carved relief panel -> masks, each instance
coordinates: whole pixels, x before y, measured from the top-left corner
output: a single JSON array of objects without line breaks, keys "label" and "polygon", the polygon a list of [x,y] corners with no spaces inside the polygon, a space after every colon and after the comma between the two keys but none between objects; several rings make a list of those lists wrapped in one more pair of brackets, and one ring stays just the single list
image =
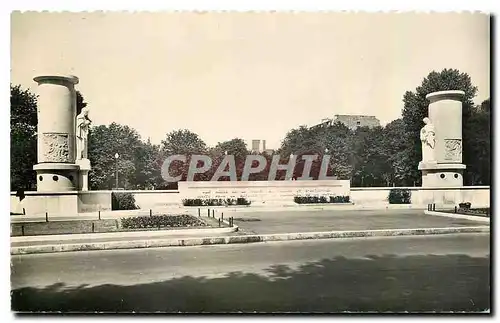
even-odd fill
[{"label": "carved relief panel", "polygon": [[42,144],[43,145],[42,152],[43,159],[42,162],[50,162],[69,163],[73,163],[73,145],[71,141],[71,136],[67,133],[43,133]]},{"label": "carved relief panel", "polygon": [[444,158],[446,161],[455,162],[462,162],[462,140],[460,139],[446,139],[444,140],[445,146]]}]

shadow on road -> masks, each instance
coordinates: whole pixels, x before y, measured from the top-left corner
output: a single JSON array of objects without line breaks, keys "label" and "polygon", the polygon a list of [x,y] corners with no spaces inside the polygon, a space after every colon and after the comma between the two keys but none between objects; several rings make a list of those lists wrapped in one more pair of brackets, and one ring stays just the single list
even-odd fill
[{"label": "shadow on road", "polygon": [[[267,269],[268,275],[232,272],[221,278],[213,278],[185,276],[161,282],[128,286],[112,285],[68,287],[61,283],[54,284],[42,289],[27,287],[12,291],[12,310],[19,311],[138,312],[237,312],[328,312],[351,311],[482,311],[490,308],[490,257],[474,258],[463,255],[433,255],[400,257],[391,255],[354,259],[339,257],[302,265],[296,270],[284,265],[276,265]],[[130,277],[131,283],[135,277]]]}]

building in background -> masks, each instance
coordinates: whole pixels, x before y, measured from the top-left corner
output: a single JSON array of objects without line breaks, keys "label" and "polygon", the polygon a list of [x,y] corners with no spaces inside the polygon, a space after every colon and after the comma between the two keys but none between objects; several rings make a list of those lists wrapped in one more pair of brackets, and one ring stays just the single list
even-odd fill
[{"label": "building in background", "polygon": [[380,120],[374,116],[358,115],[335,115],[335,120],[334,118],[333,123],[340,122],[349,128],[349,129],[354,130],[360,127],[367,127],[371,128],[375,127],[380,126]]},{"label": "building in background", "polygon": [[266,146],[266,140],[263,140],[255,139],[251,141],[251,149],[250,149],[252,153],[262,153],[273,154],[274,150],[275,149],[268,149]]},{"label": "building in background", "polygon": [[252,145],[251,143],[251,152],[255,152],[256,153],[260,152],[260,140],[255,140],[255,139],[251,141]]}]

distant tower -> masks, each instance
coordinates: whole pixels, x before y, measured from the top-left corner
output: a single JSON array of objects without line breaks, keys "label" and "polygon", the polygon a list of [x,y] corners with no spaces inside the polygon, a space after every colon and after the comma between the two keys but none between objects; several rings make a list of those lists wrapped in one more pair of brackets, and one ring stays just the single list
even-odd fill
[{"label": "distant tower", "polygon": [[266,140],[263,140],[262,143],[262,151],[266,151]]},{"label": "distant tower", "polygon": [[260,152],[260,140],[254,140],[256,139],[252,140],[252,146],[251,150],[254,152]]}]

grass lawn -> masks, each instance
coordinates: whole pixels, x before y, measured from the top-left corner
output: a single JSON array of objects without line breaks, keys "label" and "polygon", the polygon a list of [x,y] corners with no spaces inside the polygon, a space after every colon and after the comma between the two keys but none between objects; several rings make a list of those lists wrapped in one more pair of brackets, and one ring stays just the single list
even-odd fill
[{"label": "grass lawn", "polygon": [[[220,222],[214,218],[200,217],[184,214],[180,215],[166,215],[142,216],[133,218],[119,219],[84,220],[62,221],[37,222],[15,223],[11,223],[11,236],[29,236],[42,235],[73,234],[98,233],[113,232],[148,231],[190,229],[198,229],[218,227]],[[221,227],[228,226],[221,221]]]}]

